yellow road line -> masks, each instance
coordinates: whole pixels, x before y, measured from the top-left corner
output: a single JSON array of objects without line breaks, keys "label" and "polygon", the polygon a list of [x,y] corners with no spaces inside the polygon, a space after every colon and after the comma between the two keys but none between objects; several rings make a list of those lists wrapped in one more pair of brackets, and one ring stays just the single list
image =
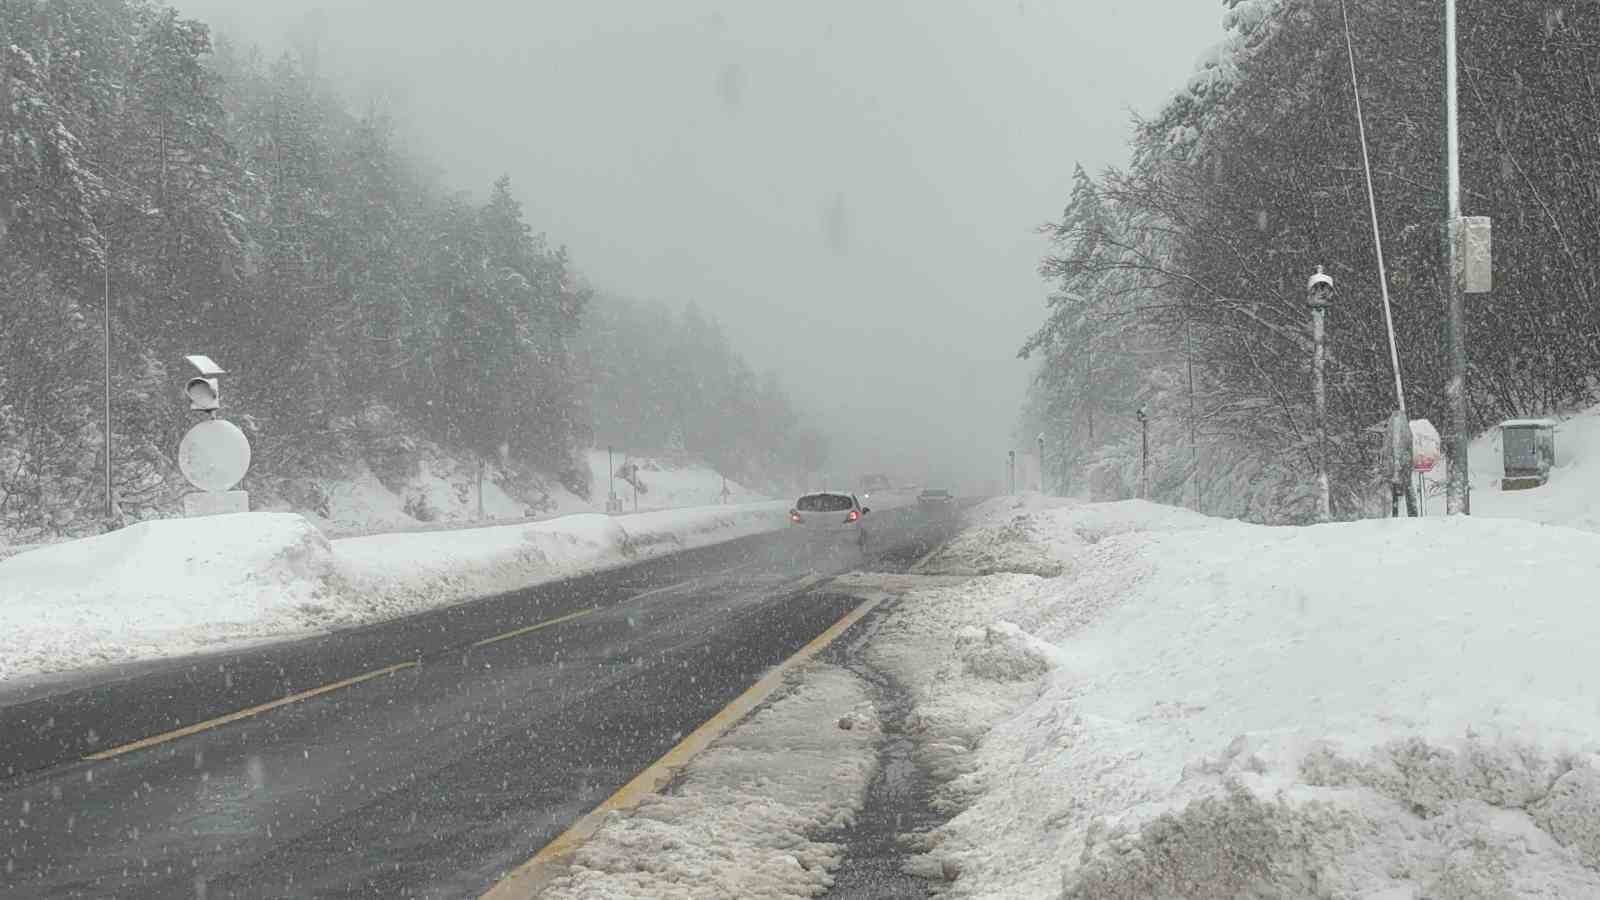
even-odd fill
[{"label": "yellow road line", "polygon": [[630,810],[669,783],[676,772],[771,695],[781,684],[786,673],[814,656],[875,607],[880,600],[872,599],[857,606],[793,655],[769,671],[753,685],[630,781],[498,882],[483,895],[481,900],[531,900],[544,888],[571,854],[598,829],[609,813]]},{"label": "yellow road line", "polygon": [[101,761],[204,731],[297,702],[388,675],[418,665],[416,660],[393,665],[302,692],[286,696],[270,702],[244,709],[215,718],[156,735],[83,757],[87,761]]},{"label": "yellow road line", "polygon": [[474,642],[470,647],[478,648],[536,631],[556,624],[584,616],[594,612],[595,608],[589,608],[520,628]]}]

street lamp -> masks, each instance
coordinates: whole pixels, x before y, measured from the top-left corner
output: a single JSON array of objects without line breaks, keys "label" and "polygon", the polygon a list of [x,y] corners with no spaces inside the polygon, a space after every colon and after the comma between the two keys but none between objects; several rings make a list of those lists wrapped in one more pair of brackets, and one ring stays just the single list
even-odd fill
[{"label": "street lamp", "polygon": [[1461,226],[1460,201],[1456,0],[1445,0],[1444,42],[1446,86],[1446,143],[1448,292],[1447,329],[1450,369],[1446,392],[1449,409],[1448,436],[1449,461],[1447,477],[1447,514],[1470,514],[1466,396],[1466,369],[1465,328],[1457,233]]},{"label": "street lamp", "polygon": [[1331,521],[1331,502],[1328,463],[1325,375],[1325,316],[1333,295],[1333,279],[1319,266],[1307,283],[1307,301],[1311,311],[1313,339],[1313,374],[1318,455],[1318,512],[1320,521]]},{"label": "street lamp", "polygon": [[1148,437],[1148,419],[1146,408],[1141,405],[1136,412],[1136,417],[1141,427],[1141,452],[1140,499],[1148,499],[1148,458],[1149,454]]}]

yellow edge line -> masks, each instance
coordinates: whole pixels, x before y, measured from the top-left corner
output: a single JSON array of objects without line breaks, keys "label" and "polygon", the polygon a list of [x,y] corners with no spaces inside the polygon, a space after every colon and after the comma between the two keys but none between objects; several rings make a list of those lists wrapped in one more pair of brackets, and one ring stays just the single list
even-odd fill
[{"label": "yellow edge line", "polygon": [[486,646],[501,641],[526,634],[547,627],[593,613],[595,609],[589,608],[490,637],[474,642],[471,647],[476,648]]},{"label": "yellow edge line", "polygon": [[856,607],[787,659],[772,669],[742,694],[714,715],[638,775],[499,881],[482,896],[481,900],[528,900],[535,897],[554,875],[557,864],[561,863],[599,828],[609,813],[630,810],[671,781],[675,772],[728,730],[775,691],[789,670],[813,657],[881,602],[872,598]]},{"label": "yellow edge line", "polygon": [[84,761],[100,761],[197,733],[252,716],[286,705],[348,687],[418,665],[417,661],[409,661],[369,672],[299,693],[286,696],[276,700],[153,736],[83,757]]}]

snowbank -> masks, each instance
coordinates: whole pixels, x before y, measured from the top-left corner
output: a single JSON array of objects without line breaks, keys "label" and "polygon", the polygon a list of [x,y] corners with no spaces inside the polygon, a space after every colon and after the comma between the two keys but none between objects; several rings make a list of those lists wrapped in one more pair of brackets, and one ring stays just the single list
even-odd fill
[{"label": "snowbank", "polygon": [[[921,573],[948,575],[986,575],[1002,572],[1027,573],[1050,577],[1058,576],[1083,548],[1107,536],[1131,530],[1205,528],[1217,520],[1177,508],[1140,501],[1089,504],[1079,500],[1029,493],[991,498],[968,510],[965,519],[969,527],[917,567]],[[1071,528],[1063,528],[1049,515],[1062,510],[1076,510]]]},{"label": "snowbank", "polygon": [[825,892],[841,859],[841,847],[813,839],[812,834],[851,825],[877,767],[877,744],[881,735],[873,703],[860,680],[843,669],[819,664],[806,668],[796,686],[691,761],[672,792],[647,799],[632,815],[614,815],[575,853],[569,874],[555,881],[539,895],[547,900],[660,900],[667,898],[810,898]]},{"label": "snowbank", "polygon": [[291,513],[253,513],[200,519],[147,521],[99,536],[50,545],[0,561],[0,678],[133,659],[181,653],[194,649],[197,630],[216,641],[253,636],[263,622],[279,621],[284,612],[323,597],[335,568],[331,544],[309,521]]},{"label": "snowbank", "polygon": [[643,558],[787,527],[785,503],[767,503],[668,510],[615,517],[592,513],[527,524],[442,532],[385,534],[334,540],[343,596],[357,598],[319,610],[317,625],[348,625],[401,615]]},{"label": "snowbank", "polygon": [[[1275,528],[1223,521],[1137,503],[1096,505],[1013,499],[980,507],[969,565],[981,569],[1002,528],[1024,532],[1041,557],[1060,562],[1059,578],[1005,572],[956,582],[941,578],[908,597],[868,651],[914,693],[922,761],[941,782],[936,802],[956,816],[926,840],[925,870],[955,865],[952,896],[1139,898],[1269,896],[1383,897],[1600,896],[1600,719],[1592,648],[1600,644],[1600,535],[1497,518],[1382,520],[1301,528]],[[962,562],[951,553],[926,564],[947,570]]]},{"label": "snowbank", "polygon": [[107,663],[214,650],[226,644],[299,635],[323,629],[373,622],[649,556],[785,527],[785,504],[769,503],[668,511],[620,517],[587,514],[528,524],[445,532],[378,535],[329,541],[308,519],[289,513],[250,513],[205,518],[148,521],[105,535],[48,546],[0,561],[0,679]]}]

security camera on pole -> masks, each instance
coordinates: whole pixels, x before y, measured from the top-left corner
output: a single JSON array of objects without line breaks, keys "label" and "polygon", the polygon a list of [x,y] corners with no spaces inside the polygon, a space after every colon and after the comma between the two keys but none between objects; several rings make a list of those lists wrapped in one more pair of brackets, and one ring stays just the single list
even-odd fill
[{"label": "security camera on pole", "polygon": [[1325,375],[1325,316],[1333,294],[1333,279],[1319,266],[1308,282],[1308,304],[1311,310],[1313,343],[1313,383],[1316,419],[1318,503],[1318,521],[1326,522],[1331,520],[1331,495],[1328,468],[1327,421]]},{"label": "security camera on pole", "polygon": [[199,490],[184,496],[185,516],[194,517],[248,511],[248,493],[232,489],[244,477],[250,462],[251,450],[245,434],[233,423],[217,417],[221,405],[219,376],[227,373],[206,355],[191,355],[184,358],[198,374],[188,380],[184,392],[192,411],[205,413],[207,417],[189,429],[181,441],[178,454],[178,465],[187,480]]}]

